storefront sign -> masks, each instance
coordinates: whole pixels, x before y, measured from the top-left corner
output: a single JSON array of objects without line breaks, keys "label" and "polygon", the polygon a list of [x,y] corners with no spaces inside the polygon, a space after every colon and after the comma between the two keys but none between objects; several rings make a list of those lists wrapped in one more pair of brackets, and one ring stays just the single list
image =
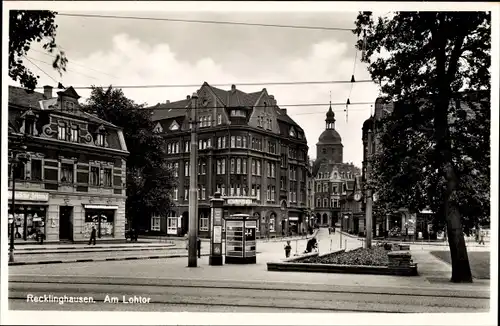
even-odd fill
[{"label": "storefront sign", "polygon": [[117,210],[118,208],[118,206],[100,205],[84,205],[84,208],[87,209],[100,209]]},{"label": "storefront sign", "polygon": [[[16,191],[15,194],[15,200],[26,201],[48,201],[49,199],[49,193],[39,192]],[[12,191],[8,191],[8,199],[12,201]]]},{"label": "storefront sign", "polygon": [[297,217],[289,217],[289,220],[292,221],[297,221],[300,219]]},{"label": "storefront sign", "polygon": [[226,203],[226,205],[237,206],[244,206],[251,205],[253,202],[254,201],[250,198],[227,198]]}]

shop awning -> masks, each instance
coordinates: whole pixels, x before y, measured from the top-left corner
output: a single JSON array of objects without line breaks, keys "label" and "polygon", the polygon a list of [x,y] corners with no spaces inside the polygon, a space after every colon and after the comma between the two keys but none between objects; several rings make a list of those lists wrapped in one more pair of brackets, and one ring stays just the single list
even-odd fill
[{"label": "shop awning", "polygon": [[100,209],[117,210],[118,208],[118,206],[102,205],[92,205],[88,204],[83,206],[85,207],[83,208],[88,209]]}]

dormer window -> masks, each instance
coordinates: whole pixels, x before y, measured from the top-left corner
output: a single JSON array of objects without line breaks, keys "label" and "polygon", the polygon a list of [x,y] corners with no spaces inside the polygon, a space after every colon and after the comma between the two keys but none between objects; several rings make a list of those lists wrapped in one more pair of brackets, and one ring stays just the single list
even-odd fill
[{"label": "dormer window", "polygon": [[217,124],[220,125],[222,124],[222,116],[223,115],[219,114],[217,116]]},{"label": "dormer window", "polygon": [[101,125],[98,129],[97,134],[96,145],[104,147],[105,145],[105,139],[106,131],[104,127],[104,126]]},{"label": "dormer window", "polygon": [[66,125],[64,124],[59,124],[58,127],[58,139],[61,140],[66,140]]},{"label": "dormer window", "polygon": [[237,110],[232,110],[231,112],[231,116],[236,117],[246,117],[245,111],[243,110],[235,109]]},{"label": "dormer window", "polygon": [[[162,128],[160,123],[157,123],[153,130],[154,133],[161,133],[163,130],[163,128]],[[171,128],[172,130],[172,127]]]},{"label": "dormer window", "polygon": [[97,136],[97,145],[100,146],[104,146],[105,143],[104,138],[105,137],[104,134],[100,133]]},{"label": "dormer window", "polygon": [[71,130],[70,131],[70,141],[73,142],[77,142],[79,141],[79,137],[78,126],[72,126]]},{"label": "dormer window", "polygon": [[296,137],[296,134],[294,129],[292,128],[291,127],[289,135],[292,137]]}]

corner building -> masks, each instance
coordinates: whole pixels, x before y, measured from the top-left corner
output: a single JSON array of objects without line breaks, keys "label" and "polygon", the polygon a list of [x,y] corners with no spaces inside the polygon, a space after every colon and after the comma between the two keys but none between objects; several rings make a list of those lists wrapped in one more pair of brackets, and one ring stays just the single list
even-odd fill
[{"label": "corner building", "polygon": [[[9,206],[9,238],[10,236],[10,223],[14,223],[14,236],[16,242],[36,242],[36,232],[43,232],[47,242],[68,242],[88,241],[92,227],[96,227],[98,240],[125,240],[126,160],[128,153],[123,135],[122,129],[93,115],[83,112],[78,102],[79,96],[72,87],[58,92],[54,97],[50,86],[44,86],[44,93],[30,92],[18,87],[9,86],[8,113],[9,190],[8,194]],[[12,159],[19,150],[30,158],[27,162],[16,162],[11,170]],[[12,211],[12,170],[15,178],[15,212]]]},{"label": "corner building", "polygon": [[[286,109],[279,108],[274,96],[268,94],[266,89],[257,92],[247,93],[237,89],[234,84],[228,91],[211,86],[205,82],[197,92],[198,98],[196,104],[189,96],[184,100],[159,104],[151,108],[153,112],[152,118],[155,123],[155,132],[159,133],[167,139],[167,149],[169,164],[178,180],[178,187],[173,191],[175,205],[167,221],[181,220],[178,234],[185,234],[189,227],[188,199],[190,171],[189,167],[190,135],[191,130],[190,117],[191,107],[196,106],[198,120],[196,124],[199,150],[198,155],[198,223],[200,236],[209,238],[210,212],[210,199],[217,190],[224,198],[224,217],[239,213],[249,214],[257,218],[257,237],[273,237],[288,233],[301,233],[305,226],[307,195],[307,143],[303,129],[288,116]],[[164,225],[165,217],[152,216],[151,221],[151,230],[161,231],[159,226]]]}]

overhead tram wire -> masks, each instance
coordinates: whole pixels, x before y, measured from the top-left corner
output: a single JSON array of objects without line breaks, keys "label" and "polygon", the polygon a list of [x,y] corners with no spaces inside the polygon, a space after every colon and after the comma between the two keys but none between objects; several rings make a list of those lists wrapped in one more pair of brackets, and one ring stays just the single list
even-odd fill
[{"label": "overhead tram wire", "polygon": [[[330,105],[335,106],[343,106],[346,104],[341,102],[333,103],[329,103],[304,103],[298,104],[278,105],[277,104],[278,108],[301,107],[307,107],[320,106],[322,107]],[[150,110],[154,111],[171,110],[185,110],[190,108],[188,107],[158,107],[153,106],[146,108],[141,109],[143,110]],[[368,105],[373,104],[372,102],[354,102],[350,105]],[[203,106],[202,109],[211,109],[220,108],[220,106]],[[259,105],[250,107],[254,108],[259,108],[270,107],[265,105]],[[340,110],[334,110],[332,111],[340,112]],[[225,108],[229,108],[227,105]],[[166,103],[161,103],[164,104]]]},{"label": "overhead tram wire", "polygon": [[[107,75],[114,78],[120,78],[118,77],[105,72],[95,69],[79,63],[75,61],[71,60],[69,60],[68,63],[76,65],[102,74]],[[30,49],[30,51],[32,51],[54,58],[53,56],[45,52],[40,51],[35,49]]]},{"label": "overhead tram wire", "polygon": [[24,55],[22,56],[26,59],[38,69],[51,79],[56,83],[58,83],[56,79],[55,79],[47,73],[32,61],[26,56]]},{"label": "overhead tram wire", "polygon": [[[87,75],[78,71],[76,71],[71,69],[67,69],[67,71],[73,72],[79,74],[88,78],[95,79],[93,80],[98,80],[97,78]],[[25,57],[30,59],[47,65],[52,66],[52,64],[42,60],[33,58],[31,57]]]},{"label": "overhead tram wire", "polygon": [[[244,83],[237,83],[237,85],[242,86],[256,86],[279,85],[302,85],[325,84],[344,84],[351,83],[351,81],[339,80],[334,80],[330,81],[309,81],[287,82],[266,82]],[[200,87],[200,84],[159,84],[157,85],[111,85],[114,87],[112,88],[131,89],[162,88],[183,88]],[[210,86],[218,87],[229,86],[234,85],[230,83],[225,83],[223,84],[210,84]],[[73,86],[74,89],[92,89],[92,86]],[[360,80],[355,83],[366,83],[373,82],[372,80]],[[42,89],[39,86],[38,89]],[[103,87],[110,86],[108,85]]]},{"label": "overhead tram wire", "polygon": [[233,25],[261,27],[286,28],[316,30],[339,31],[352,32],[352,28],[329,27],[321,26],[312,26],[290,25],[274,24],[256,23],[234,22],[224,21],[202,20],[179,19],[167,18],[144,17],[132,16],[103,15],[85,14],[57,13],[57,15],[61,16],[76,17],[91,18],[110,19],[125,19],[140,20],[155,21],[176,22],[189,23],[210,24]]}]

